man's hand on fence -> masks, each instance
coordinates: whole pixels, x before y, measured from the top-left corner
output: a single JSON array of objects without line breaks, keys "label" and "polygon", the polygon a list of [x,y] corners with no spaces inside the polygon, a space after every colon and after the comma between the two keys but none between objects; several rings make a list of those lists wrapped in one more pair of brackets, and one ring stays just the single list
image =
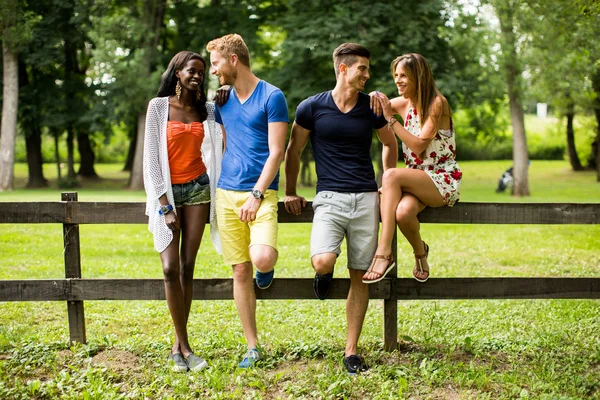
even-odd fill
[{"label": "man's hand on fence", "polygon": [[283,201],[287,212],[296,215],[300,215],[303,208],[307,205],[307,201],[304,197],[295,195],[286,195]]}]

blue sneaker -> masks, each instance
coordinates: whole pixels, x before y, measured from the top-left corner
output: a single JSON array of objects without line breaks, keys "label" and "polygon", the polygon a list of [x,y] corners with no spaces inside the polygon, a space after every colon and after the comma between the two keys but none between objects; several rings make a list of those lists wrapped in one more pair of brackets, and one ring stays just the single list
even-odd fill
[{"label": "blue sneaker", "polygon": [[273,281],[274,275],[274,269],[272,270],[264,273],[257,270],[256,273],[255,277],[256,281],[256,285],[261,289],[266,289],[270,287]]},{"label": "blue sneaker", "polygon": [[256,348],[251,348],[253,349],[249,349],[245,355],[244,359],[238,364],[238,368],[252,368],[258,360],[262,359],[262,357],[258,349]]}]

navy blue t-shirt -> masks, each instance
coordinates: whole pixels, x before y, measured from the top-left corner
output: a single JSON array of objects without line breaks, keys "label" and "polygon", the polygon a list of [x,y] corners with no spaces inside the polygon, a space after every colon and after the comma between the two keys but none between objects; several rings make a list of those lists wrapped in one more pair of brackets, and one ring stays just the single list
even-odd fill
[{"label": "navy blue t-shirt", "polygon": [[385,126],[386,122],[384,118],[375,116],[370,108],[370,100],[368,95],[360,92],[357,103],[354,108],[345,114],[339,110],[333,99],[331,91],[327,91],[310,97],[300,103],[296,111],[296,123],[305,129],[310,130],[310,136],[315,161],[317,178],[317,193],[321,191],[354,192],[365,192],[378,191],[370,152],[373,130]]}]

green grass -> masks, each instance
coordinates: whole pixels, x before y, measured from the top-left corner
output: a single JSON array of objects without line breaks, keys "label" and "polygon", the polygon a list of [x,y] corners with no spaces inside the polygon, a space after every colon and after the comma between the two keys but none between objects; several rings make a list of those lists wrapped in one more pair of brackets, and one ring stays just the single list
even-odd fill
[{"label": "green grass", "polygon": [[[498,180],[504,171],[512,165],[511,159],[502,161],[466,161],[459,163],[465,176],[461,189],[461,201],[468,202],[600,202],[600,184],[595,183],[595,171],[572,172],[567,161],[532,161],[529,170],[530,197],[515,198],[506,193],[494,193]],[[80,201],[145,201],[145,193],[141,191],[134,191],[127,189],[129,173],[122,171],[122,166],[118,164],[97,164],[96,169],[102,180],[84,180],[80,188],[65,191],[78,191]],[[27,164],[15,164],[15,190],[10,192],[0,192],[0,201],[60,201],[60,191],[56,186],[56,166],[52,164],[44,164],[44,173],[49,182],[49,187],[41,189],[25,189],[27,174]],[[298,187],[298,193],[309,199],[314,198],[315,187]],[[285,179],[282,168],[280,183],[280,197],[283,197],[283,190]],[[313,167],[313,182],[316,180]]]},{"label": "green grass", "polygon": [[[245,347],[242,332],[233,301],[194,301],[188,328],[195,351],[209,360],[210,368],[197,374],[177,374],[166,371],[166,358],[172,341],[172,326],[165,302],[139,301],[91,301],[85,303],[88,345],[70,345],[65,303],[50,302],[0,303],[0,398],[12,399],[209,398],[422,399],[600,399],[600,301],[592,300],[399,301],[398,324],[400,350],[388,354],[381,349],[382,305],[378,300],[370,303],[359,348],[372,367],[370,372],[354,379],[347,376],[340,364],[345,342],[345,302],[335,301],[259,301],[257,316],[261,341],[269,356],[255,371],[240,371],[235,368]],[[438,277],[477,276],[600,276],[600,226],[468,225],[423,224],[423,236],[431,246],[432,275]],[[600,187],[593,172],[571,173],[566,162],[532,162],[530,173],[531,198],[519,199],[493,192],[499,175],[511,164],[507,162],[462,162],[465,178],[462,201],[600,202]],[[82,275],[87,278],[161,278],[163,273],[149,233],[144,225],[81,225]],[[64,277],[61,225],[4,225],[0,226],[0,279],[51,279]],[[277,266],[278,277],[311,277],[313,273],[308,260],[310,224],[280,225],[280,260]],[[88,183],[79,191],[81,201],[144,201],[144,193],[125,190],[127,175],[119,172],[119,166],[100,165],[98,171],[106,180]],[[196,278],[231,277],[230,268],[224,265],[205,236],[196,267]],[[0,193],[0,201],[58,201],[59,189],[31,190],[18,189],[10,193]],[[410,277],[412,255],[404,240],[399,241],[399,276]],[[338,262],[336,277],[347,277],[345,248]],[[26,170],[19,164],[17,182],[23,185]],[[314,188],[302,188],[300,193],[312,199]]]}]

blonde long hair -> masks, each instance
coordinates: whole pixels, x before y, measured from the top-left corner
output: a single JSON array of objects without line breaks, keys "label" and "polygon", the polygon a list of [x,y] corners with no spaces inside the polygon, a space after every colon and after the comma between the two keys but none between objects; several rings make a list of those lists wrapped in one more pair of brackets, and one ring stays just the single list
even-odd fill
[{"label": "blonde long hair", "polygon": [[415,84],[416,92],[416,105],[420,120],[421,128],[422,128],[426,120],[431,114],[432,105],[435,99],[439,97],[443,100],[442,114],[448,113],[450,116],[450,111],[447,101],[437,88],[428,62],[422,55],[415,53],[410,53],[399,56],[391,62],[391,72],[393,77],[397,67],[400,64],[409,79]]}]

